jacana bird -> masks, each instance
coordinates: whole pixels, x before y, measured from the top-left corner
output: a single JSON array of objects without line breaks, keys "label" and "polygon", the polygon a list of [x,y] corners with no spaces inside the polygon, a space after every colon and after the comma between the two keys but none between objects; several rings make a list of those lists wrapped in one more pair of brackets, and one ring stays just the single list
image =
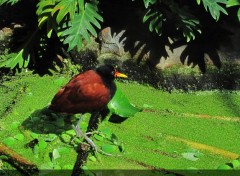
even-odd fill
[{"label": "jacana bird", "polygon": [[[79,74],[75,76],[64,86],[58,91],[52,100],[48,108],[56,112],[62,113],[66,113],[71,115],[81,113],[83,117],[84,113],[94,113],[99,112],[105,108],[114,95],[116,91],[116,86],[113,80],[117,77],[127,78],[127,76],[117,71],[113,66],[109,65],[98,66],[95,70],[89,70],[85,72]],[[81,118],[74,129],[78,136],[83,136],[90,145],[94,146],[89,138],[81,132],[79,125]]]}]

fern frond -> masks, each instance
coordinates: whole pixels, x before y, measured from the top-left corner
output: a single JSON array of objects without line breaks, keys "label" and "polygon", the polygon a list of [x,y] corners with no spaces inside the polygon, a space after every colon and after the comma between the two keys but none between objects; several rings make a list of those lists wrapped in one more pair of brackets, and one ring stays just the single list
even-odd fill
[{"label": "fern frond", "polygon": [[90,40],[90,34],[96,37],[97,37],[97,33],[94,27],[101,28],[99,21],[103,21],[103,19],[98,13],[98,9],[96,5],[95,4],[87,3],[85,5],[85,8],[81,10],[79,14],[75,14],[74,20],[70,23],[70,27],[64,31],[63,30],[62,36],[66,37],[64,41],[64,44],[68,44],[69,45],[68,50],[70,50],[74,48],[76,45],[79,50],[82,46],[82,42],[84,38],[88,43]]},{"label": "fern frond", "polygon": [[0,0],[0,5],[7,4],[13,5],[19,2],[21,0]]},{"label": "fern frond", "polygon": [[57,15],[56,19],[57,23],[59,23],[63,20],[65,16],[69,14],[70,20],[72,21],[74,19],[75,13],[77,9],[77,2],[78,4],[77,0],[61,0],[53,9],[51,13],[52,15],[53,16],[57,11]]},{"label": "fern frond", "polygon": [[204,7],[207,12],[209,10],[210,13],[213,18],[214,18],[217,22],[220,16],[220,12],[224,13],[224,14],[228,15],[227,11],[219,4],[222,4],[227,5],[228,1],[229,0],[202,0],[203,2]]}]

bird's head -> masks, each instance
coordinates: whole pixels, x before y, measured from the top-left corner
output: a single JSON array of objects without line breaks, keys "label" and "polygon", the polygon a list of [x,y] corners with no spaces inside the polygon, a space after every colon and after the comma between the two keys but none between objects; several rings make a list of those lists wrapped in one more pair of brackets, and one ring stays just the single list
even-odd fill
[{"label": "bird's head", "polygon": [[102,76],[104,76],[106,78],[112,79],[112,80],[117,77],[126,78],[127,78],[127,75],[124,74],[119,72],[111,65],[105,65],[98,67],[96,70],[96,72]]}]

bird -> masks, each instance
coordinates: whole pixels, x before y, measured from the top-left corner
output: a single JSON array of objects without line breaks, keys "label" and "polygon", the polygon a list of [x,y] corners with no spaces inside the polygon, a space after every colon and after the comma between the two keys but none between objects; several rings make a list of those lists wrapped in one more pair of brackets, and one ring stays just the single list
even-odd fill
[{"label": "bird", "polygon": [[78,114],[82,114],[76,126],[72,125],[76,133],[76,136],[80,136],[84,137],[91,146],[96,149],[96,147],[92,141],[86,135],[82,133],[79,126],[82,118],[85,113],[89,113],[93,114],[94,113],[99,112],[105,108],[114,95],[116,91],[116,85],[114,81],[115,77],[127,78],[127,75],[124,74],[117,71],[114,66],[106,64],[107,65],[102,65],[94,69],[89,70],[78,74],[71,79],[68,83],[59,90],[53,98],[50,105],[49,105],[48,109],[53,110],[54,112],[67,114],[71,115]]}]

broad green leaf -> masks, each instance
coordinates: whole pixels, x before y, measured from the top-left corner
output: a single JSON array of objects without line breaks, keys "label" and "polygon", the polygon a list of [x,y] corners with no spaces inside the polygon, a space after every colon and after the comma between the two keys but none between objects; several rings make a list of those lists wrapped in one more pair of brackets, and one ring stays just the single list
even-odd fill
[{"label": "broad green leaf", "polygon": [[236,160],[232,160],[231,163],[234,169],[236,169],[240,168],[240,161],[235,159]]},{"label": "broad green leaf", "polygon": [[144,0],[145,9],[146,7],[147,9],[150,5],[155,4],[157,0]]},{"label": "broad green leaf", "polygon": [[52,154],[53,160],[55,160],[61,157],[59,152],[58,149],[54,149]]},{"label": "broad green leaf", "polygon": [[108,103],[108,107],[111,113],[112,113],[125,118],[132,116],[135,116],[133,115],[141,110],[142,109],[137,108],[131,104],[130,104],[128,100],[124,95],[118,87],[114,96],[110,102]]},{"label": "broad green leaf", "polygon": [[44,137],[44,141],[49,142],[54,141],[58,136],[55,134],[50,134],[52,133],[48,134]]},{"label": "broad green leaf", "polygon": [[206,11],[210,10],[209,11],[210,13],[213,18],[214,18],[217,22],[220,16],[220,12],[224,13],[224,14],[228,15],[227,11],[219,4],[223,4],[226,5],[228,1],[226,0],[203,0],[203,4]]},{"label": "broad green leaf", "polygon": [[39,138],[39,134],[37,134],[33,132],[30,134],[32,138],[37,139]]},{"label": "broad green leaf", "polygon": [[72,50],[76,45],[79,50],[82,46],[82,45],[84,38],[88,43],[90,40],[90,34],[96,37],[97,37],[97,33],[95,29],[94,30],[94,26],[100,29],[101,27],[98,21],[103,21],[103,18],[98,14],[98,10],[96,5],[92,3],[85,3],[85,8],[83,8],[80,12],[75,14],[74,19],[69,25],[70,27],[62,32],[62,36],[65,37],[64,41],[63,43],[69,45],[68,50]]},{"label": "broad green leaf", "polygon": [[57,149],[60,155],[62,155],[66,154],[70,152],[70,149],[66,147],[61,147],[57,148]]},{"label": "broad green leaf", "polygon": [[20,141],[23,141],[24,139],[24,135],[20,133],[16,135],[15,134],[14,138]]},{"label": "broad green leaf", "polygon": [[10,127],[12,128],[10,129],[17,129],[20,124],[20,122],[13,122]]},{"label": "broad green leaf", "polygon": [[61,0],[53,9],[51,13],[53,17],[53,15],[58,11],[58,13],[56,19],[57,23],[60,23],[67,14],[69,14],[70,18],[70,20],[73,20],[74,19],[74,15],[77,7],[76,5],[77,1],[75,0]]},{"label": "broad green leaf", "polygon": [[197,0],[197,4],[200,5],[201,1],[202,0]]},{"label": "broad green leaf", "polygon": [[231,170],[232,169],[229,165],[225,164],[224,165],[220,165],[217,169],[222,170]]},{"label": "broad green leaf", "polygon": [[41,149],[46,149],[47,148],[47,144],[44,140],[40,140],[38,144],[40,150]]},{"label": "broad green leaf", "polygon": [[240,1],[238,0],[228,0],[226,7],[230,7],[238,5],[240,5]]},{"label": "broad green leaf", "polygon": [[94,134],[94,138],[98,140],[99,141],[103,141],[104,140],[103,136],[96,134]]},{"label": "broad green leaf", "polygon": [[114,145],[106,144],[102,146],[101,149],[106,153],[110,153],[110,154],[115,152],[116,151],[118,147]]},{"label": "broad green leaf", "polygon": [[17,140],[12,137],[8,137],[4,139],[3,142],[5,144],[8,146],[12,146],[16,143],[14,142]]},{"label": "broad green leaf", "polygon": [[88,158],[88,159],[94,162],[97,161],[96,157],[95,156],[91,156],[89,157]]}]

